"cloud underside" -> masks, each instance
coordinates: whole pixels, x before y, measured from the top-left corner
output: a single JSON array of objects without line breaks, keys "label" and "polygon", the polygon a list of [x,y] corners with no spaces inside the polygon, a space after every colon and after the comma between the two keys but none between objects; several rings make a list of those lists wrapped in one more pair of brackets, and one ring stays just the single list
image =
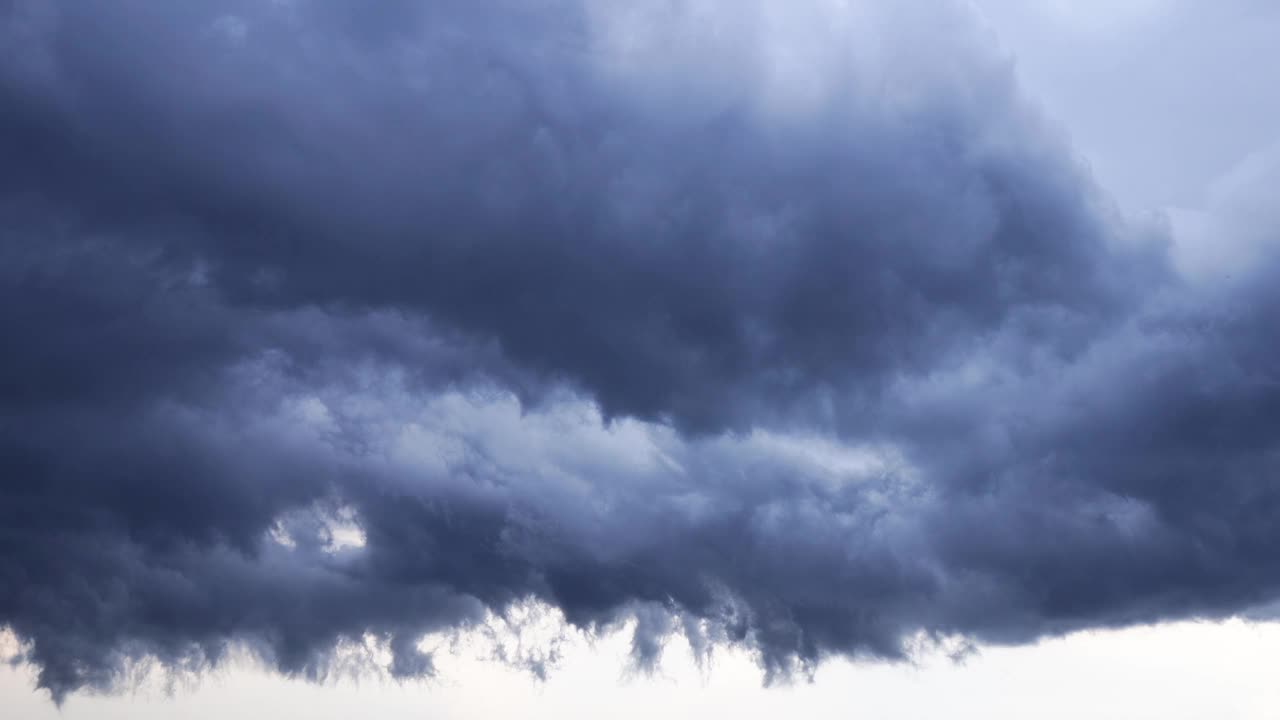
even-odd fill
[{"label": "cloud underside", "polygon": [[[319,675],[342,643],[384,638],[397,677],[433,672],[416,639],[538,602],[588,630],[635,617],[637,661],[655,663],[666,634],[685,631],[699,648],[734,642],[756,650],[768,675],[785,675],[834,655],[899,658],[918,634],[1012,643],[1082,628],[1244,612],[1277,599],[1280,501],[1274,429],[1280,426],[1274,263],[1263,250],[1227,283],[1188,282],[1170,263],[1168,231],[1117,214],[1055,130],[1020,95],[1012,70],[963,8],[944,1],[817,3],[438,2],[367,5],[297,1],[272,3],[8,2],[0,11],[0,329],[0,623],[14,628],[52,695],[114,687],[132,658],[202,667],[244,642],[287,673]],[[1204,226],[1260,244],[1276,232],[1261,213]]]}]

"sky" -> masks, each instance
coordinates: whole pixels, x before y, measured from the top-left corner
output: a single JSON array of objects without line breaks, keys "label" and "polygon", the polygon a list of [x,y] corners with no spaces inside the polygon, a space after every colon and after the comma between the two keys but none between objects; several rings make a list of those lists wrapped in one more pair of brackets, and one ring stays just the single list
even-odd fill
[{"label": "sky", "polygon": [[1277,480],[1280,346],[1272,320],[1280,235],[1280,94],[1267,85],[1280,9],[1270,2],[933,0],[409,2],[13,2],[0,5],[0,328],[14,341],[0,359],[0,644],[0,700],[24,717],[253,717],[301,707],[312,717],[670,716],[1071,717],[1267,717],[1277,700],[1264,668],[1280,647],[1280,484]]}]

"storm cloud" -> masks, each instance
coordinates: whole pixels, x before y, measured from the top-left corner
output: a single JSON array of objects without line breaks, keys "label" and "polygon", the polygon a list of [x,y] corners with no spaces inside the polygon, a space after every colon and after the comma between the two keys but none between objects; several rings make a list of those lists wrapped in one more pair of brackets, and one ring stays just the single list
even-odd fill
[{"label": "storm cloud", "polygon": [[[1260,169],[1223,188],[1220,217],[1202,228],[1251,253],[1229,278],[1178,270],[1166,225],[1120,214],[1058,131],[1020,92],[1013,68],[964,5],[950,2],[461,2],[356,4],[285,1],[270,3],[0,3],[0,324],[8,341],[0,362],[0,620],[14,629],[55,700],[81,688],[114,689],[137,658],[200,670],[244,644],[288,673],[323,678],[342,644],[384,640],[396,677],[435,672],[416,642],[536,603],[591,631],[634,618],[636,662],[652,666],[673,631],[705,650],[729,642],[756,650],[767,677],[792,674],[833,655],[903,658],[917,635],[1013,643],[1083,628],[1245,612],[1280,598],[1280,497],[1274,429],[1280,425],[1274,224],[1263,212],[1236,218],[1269,176]],[[551,647],[517,659],[542,671]]]}]

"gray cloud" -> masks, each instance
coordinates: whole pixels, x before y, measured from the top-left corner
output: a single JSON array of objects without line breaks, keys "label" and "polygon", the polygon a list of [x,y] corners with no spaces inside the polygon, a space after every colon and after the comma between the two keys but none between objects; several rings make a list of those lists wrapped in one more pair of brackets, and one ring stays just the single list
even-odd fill
[{"label": "gray cloud", "polygon": [[[1229,286],[1187,286],[1171,269],[1164,232],[1122,218],[1019,93],[1009,66],[950,2],[824,8],[762,4],[460,3],[174,5],[9,3],[0,25],[12,58],[0,72],[0,179],[6,336],[19,339],[1,362],[0,619],[18,631],[56,700],[81,687],[114,688],[132,658],[200,669],[244,642],[288,673],[324,677],[341,643],[385,639],[398,677],[434,672],[415,642],[423,633],[471,627],[534,599],[588,629],[636,616],[635,658],[642,667],[659,661],[664,637],[679,629],[700,648],[739,642],[757,650],[769,675],[788,674],[835,654],[901,658],[917,632],[1011,643],[1078,628],[1238,612],[1275,598],[1274,345],[1266,318],[1272,261]],[[338,520],[358,527],[362,542],[339,548]],[[517,660],[542,668],[550,650]]]}]

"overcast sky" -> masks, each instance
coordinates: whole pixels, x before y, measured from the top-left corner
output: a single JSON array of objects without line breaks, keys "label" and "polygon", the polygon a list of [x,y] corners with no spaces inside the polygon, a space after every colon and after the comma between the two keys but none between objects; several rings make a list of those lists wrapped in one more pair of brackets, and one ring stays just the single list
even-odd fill
[{"label": "overcast sky", "polygon": [[807,716],[820,717],[1265,717],[1280,699],[1265,668],[1280,649],[1280,467],[1280,339],[1270,310],[1280,298],[1280,97],[1268,75],[1280,62],[1280,6],[1272,2],[931,0],[415,2],[52,3],[0,2],[0,330],[13,340],[0,362],[0,647],[16,663],[0,671],[0,702],[21,717],[495,717]]},{"label": "overcast sky", "polygon": [[1280,113],[1280,94],[1271,90],[1267,70],[1277,58],[1274,39],[1280,16],[1274,4],[1260,0],[1229,0],[1215,4],[1184,0],[1064,1],[978,0],[977,4],[995,29],[1002,45],[1015,55],[1020,76],[1028,89],[1069,132],[1078,149],[1086,155],[1103,185],[1127,207],[1136,210],[1201,204],[1211,184],[1247,158],[1278,143],[1275,120]]}]

